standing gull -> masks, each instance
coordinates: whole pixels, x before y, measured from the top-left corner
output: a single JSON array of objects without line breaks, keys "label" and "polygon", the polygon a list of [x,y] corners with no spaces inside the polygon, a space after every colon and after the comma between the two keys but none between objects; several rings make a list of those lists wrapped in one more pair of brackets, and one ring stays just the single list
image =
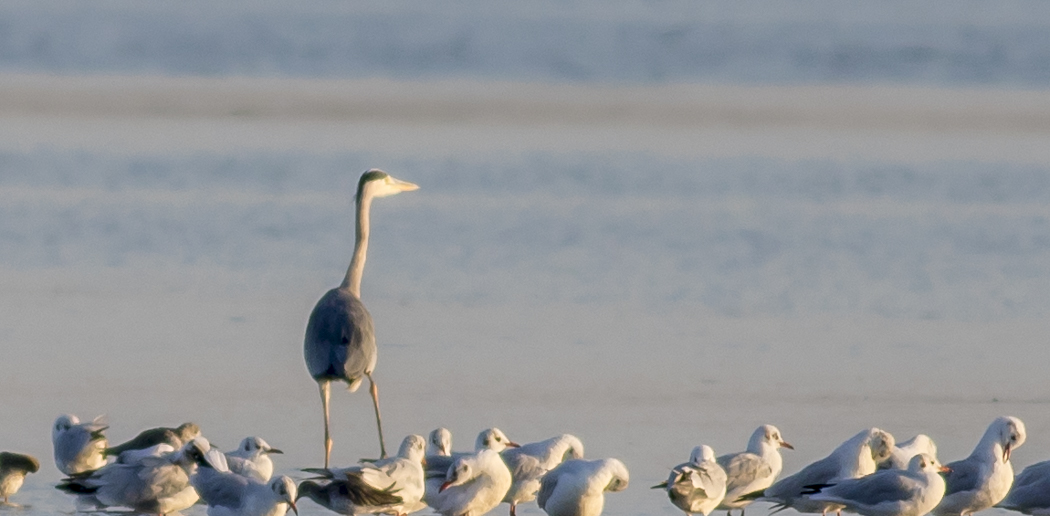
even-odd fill
[{"label": "standing gull", "polygon": [[102,415],[89,422],[81,422],[77,416],[68,414],[57,417],[52,430],[52,439],[55,463],[59,471],[67,475],[73,475],[94,470],[100,468],[106,464],[104,453],[108,443],[104,433],[108,427],[104,422]]},{"label": "standing gull", "polygon": [[764,491],[758,499],[776,503],[778,511],[789,507],[803,513],[826,513],[830,511],[841,511],[843,505],[830,502],[813,500],[805,493],[807,485],[826,484],[871,474],[876,471],[876,465],[888,457],[894,445],[894,439],[889,433],[877,428],[871,428],[857,434],[839,446],[828,456],[808,465],[798,472],[778,481]]},{"label": "standing gull", "polygon": [[945,482],[939,473],[948,472],[948,468],[942,466],[930,455],[922,453],[912,457],[906,470],[896,469],[884,469],[869,475],[836,483],[810,486],[811,499],[828,502],[844,506],[846,511],[857,513],[866,516],[923,516],[930,512],[941,500],[944,494]]},{"label": "standing gull", "polygon": [[324,467],[328,468],[332,445],[329,427],[329,411],[330,385],[332,381],[345,381],[350,392],[357,391],[365,376],[369,378],[380,444],[381,458],[386,458],[376,384],[372,376],[377,360],[377,351],[372,318],[362,302],[360,290],[369,239],[369,220],[371,203],[374,198],[383,197],[418,189],[417,185],[396,179],[381,170],[373,169],[361,175],[356,195],[357,212],[356,217],[355,245],[351,261],[344,279],[340,286],[330,290],[319,300],[309,317],[304,340],[304,357],[309,372],[318,384],[324,415],[324,442],[325,454]]},{"label": "standing gull", "polygon": [[723,455],[717,458],[718,463],[725,470],[727,477],[726,494],[718,508],[727,511],[727,516],[731,514],[732,509],[740,509],[743,516],[745,507],[753,501],[742,496],[761,491],[772,485],[782,470],[782,458],[779,451],[780,448],[794,449],[792,445],[784,441],[778,428],[769,424],[758,427],[752,434],[745,451]]},{"label": "standing gull", "polygon": [[614,492],[626,489],[629,482],[629,475],[626,466],[618,459],[605,459],[592,461],[578,460],[567,460],[544,476],[537,498],[539,506],[550,516],[599,516],[604,506],[604,491]]},{"label": "standing gull", "polygon": [[678,465],[671,470],[668,480],[652,487],[666,489],[669,498],[673,504],[690,515],[696,513],[706,516],[716,509],[725,496],[727,479],[726,472],[717,462],[712,447],[703,444],[693,449],[689,462]]},{"label": "standing gull", "polygon": [[939,504],[932,512],[937,516],[953,516],[968,515],[991,507],[1003,500],[1009,491],[1014,479],[1010,457],[1012,450],[1022,445],[1026,438],[1025,426],[1020,419],[1013,417],[1000,417],[992,422],[969,457],[946,465],[952,471],[946,475],[946,489],[944,497]]},{"label": "standing gull", "polygon": [[28,473],[36,473],[39,469],[39,462],[34,457],[27,455],[9,452],[0,452],[0,496],[4,504],[10,505],[9,497],[17,492],[23,484],[25,477]]},{"label": "standing gull", "polygon": [[583,458],[584,449],[581,440],[570,434],[564,434],[546,440],[509,448],[500,453],[511,473],[513,481],[503,501],[510,504],[510,516],[516,516],[516,504],[534,500],[539,489],[542,476],[565,460]]}]

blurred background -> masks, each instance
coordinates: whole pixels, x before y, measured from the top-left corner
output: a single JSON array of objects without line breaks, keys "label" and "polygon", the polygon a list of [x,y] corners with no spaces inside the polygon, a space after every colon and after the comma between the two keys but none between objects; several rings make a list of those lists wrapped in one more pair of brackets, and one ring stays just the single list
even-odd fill
[{"label": "blurred background", "polygon": [[[1050,4],[1038,1],[831,2],[547,1],[509,2],[8,0],[0,4],[0,403],[0,448],[36,454],[45,465],[19,496],[41,514],[72,510],[72,500],[56,492],[47,430],[58,414],[108,415],[114,442],[147,427],[197,421],[217,445],[231,449],[244,435],[259,435],[288,453],[277,464],[288,472],[322,461],[320,403],[300,356],[306,318],[318,297],[341,280],[352,250],[353,192],[360,173],[375,166],[422,189],[377,202],[362,295],[376,322],[380,353],[377,377],[389,444],[442,425],[453,429],[455,449],[467,449],[478,431],[495,424],[519,442],[576,432],[592,457],[620,456],[632,470],[633,489],[609,497],[606,514],[674,514],[678,511],[649,487],[702,442],[721,453],[740,450],[757,424],[775,423],[798,451],[784,458],[789,474],[867,426],[882,426],[903,440],[922,430],[938,440],[944,462],[965,456],[994,416],[1012,414],[1028,422],[1029,443],[1013,457],[1018,466],[1047,458],[1050,273]],[[333,395],[336,464],[376,454],[369,398],[340,392]]]}]

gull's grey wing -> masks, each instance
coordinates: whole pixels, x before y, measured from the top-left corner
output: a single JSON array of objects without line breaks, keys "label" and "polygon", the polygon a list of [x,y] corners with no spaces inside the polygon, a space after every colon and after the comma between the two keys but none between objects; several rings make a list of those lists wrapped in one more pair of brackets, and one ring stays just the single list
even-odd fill
[{"label": "gull's grey wing", "polygon": [[923,486],[915,479],[900,474],[900,470],[886,470],[855,479],[845,480],[824,489],[819,493],[810,496],[816,500],[836,501],[832,499],[864,505],[875,505],[879,503],[904,501],[913,498],[917,492],[921,491]]},{"label": "gull's grey wing", "polygon": [[1015,478],[1013,485],[1006,498],[996,506],[1028,513],[1033,509],[1050,507],[1050,461],[1045,461],[1028,466],[1019,474]]},{"label": "gull's grey wing", "polygon": [[561,468],[555,468],[547,473],[542,479],[540,488],[537,494],[537,503],[540,508],[544,508],[548,499],[549,499],[557,485],[558,480],[562,473]]},{"label": "gull's grey wing", "polygon": [[716,458],[719,465],[724,469],[726,476],[727,497],[732,499],[747,493],[746,489],[742,492],[732,492],[736,489],[745,488],[758,480],[770,477],[773,473],[771,466],[755,454],[747,452],[726,455]]},{"label": "gull's grey wing", "polygon": [[250,482],[246,477],[230,472],[219,472],[209,468],[201,467],[192,479],[192,485],[197,491],[201,499],[205,501],[209,506],[221,506],[233,508],[240,507],[243,503]]},{"label": "gull's grey wing", "polygon": [[500,454],[511,473],[512,477],[515,481],[541,477],[547,470],[543,466],[538,458],[532,455],[524,453],[506,453],[512,450],[516,451],[516,448],[511,448]]},{"label": "gull's grey wing", "polygon": [[975,490],[979,486],[980,480],[980,468],[981,464],[977,461],[969,458],[950,463],[946,465],[951,471],[943,474],[946,483],[945,496],[959,492]]},{"label": "gull's grey wing", "polygon": [[456,459],[456,456],[449,457],[447,456],[426,456],[425,477],[428,478],[445,478],[449,468]]},{"label": "gull's grey wing", "polygon": [[801,495],[806,485],[827,483],[838,475],[839,467],[833,458],[827,457],[808,465],[798,472],[775,483],[765,490],[762,497],[764,499],[783,502],[788,502],[797,498]]}]

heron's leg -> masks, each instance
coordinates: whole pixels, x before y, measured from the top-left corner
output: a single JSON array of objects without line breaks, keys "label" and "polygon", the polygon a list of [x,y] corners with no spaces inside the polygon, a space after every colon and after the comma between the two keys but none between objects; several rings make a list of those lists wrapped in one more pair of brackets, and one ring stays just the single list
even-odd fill
[{"label": "heron's leg", "polygon": [[376,383],[370,372],[366,373],[370,381],[370,392],[373,401],[375,412],[381,450],[380,458],[386,458],[387,456],[382,428],[380,411],[378,399],[378,391]]},{"label": "heron's leg", "polygon": [[329,460],[333,442],[330,436],[329,424],[330,416],[329,406],[330,396],[330,381],[326,380],[318,382],[322,405],[324,418],[324,441],[325,453],[324,466],[326,470],[329,466]]},{"label": "heron's leg", "polygon": [[510,516],[516,516],[516,503],[511,503],[510,506]]}]

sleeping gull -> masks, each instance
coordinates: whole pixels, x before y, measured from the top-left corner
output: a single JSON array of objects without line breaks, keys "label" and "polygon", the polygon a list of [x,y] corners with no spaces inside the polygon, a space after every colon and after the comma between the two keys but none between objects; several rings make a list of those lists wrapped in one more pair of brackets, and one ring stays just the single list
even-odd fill
[{"label": "sleeping gull", "polygon": [[373,512],[403,515],[418,511],[426,507],[422,500],[424,493],[424,473],[422,464],[424,460],[425,440],[420,435],[409,435],[403,440],[397,456],[347,468],[336,468],[327,470],[303,469],[308,472],[318,473],[338,484],[333,490],[338,488],[341,482],[347,491],[362,483],[374,492],[384,492],[395,493],[397,500],[378,505],[374,501],[370,506],[355,505],[354,509],[360,512]]},{"label": "sleeping gull", "polygon": [[225,453],[229,470],[239,475],[251,478],[264,483],[270,480],[274,468],[273,463],[269,456],[271,454],[283,454],[281,450],[272,447],[264,440],[258,437],[246,437],[241,442],[237,450]]},{"label": "sleeping gull", "polygon": [[462,456],[454,460],[446,473],[445,480],[439,488],[437,493],[428,497],[427,502],[434,510],[445,516],[479,516],[488,512],[497,506],[503,499],[512,484],[512,478],[509,470],[498,452],[492,449],[483,449],[472,455]]},{"label": "sleeping gull", "polygon": [[945,482],[940,473],[949,469],[940,465],[935,458],[923,452],[912,457],[906,470],[894,469],[881,470],[869,475],[853,479],[847,479],[840,482],[810,486],[810,499],[844,506],[846,511],[857,513],[866,516],[924,516],[940,502],[944,494]]},{"label": "sleeping gull", "polygon": [[798,472],[778,481],[764,491],[758,499],[776,503],[778,511],[789,507],[804,513],[824,513],[842,510],[842,504],[812,500],[804,492],[807,485],[833,483],[837,481],[864,476],[876,472],[876,465],[890,455],[894,442],[892,435],[878,428],[872,428],[860,432],[839,446],[828,456],[808,465]]},{"label": "sleeping gull", "polygon": [[430,432],[425,454],[428,456],[451,456],[452,437],[449,429],[441,427]]},{"label": "sleeping gull", "polygon": [[938,516],[951,516],[968,515],[993,506],[1003,500],[1009,491],[1013,482],[1013,469],[1009,459],[1012,451],[1024,443],[1026,436],[1024,424],[1020,419],[1013,417],[1000,417],[992,422],[969,457],[946,465],[952,471],[946,475],[946,492],[940,503],[932,512]]},{"label": "sleeping gull", "polygon": [[582,458],[584,451],[582,442],[576,437],[570,434],[564,434],[546,440],[508,448],[500,453],[511,473],[513,481],[503,501],[509,503],[511,516],[516,516],[516,508],[517,504],[535,500],[542,476],[565,460]]},{"label": "sleeping gull", "polygon": [[745,451],[723,455],[717,458],[718,463],[725,470],[727,477],[726,494],[718,508],[727,511],[727,516],[731,514],[731,509],[740,509],[743,516],[745,507],[753,501],[742,497],[748,494],[761,491],[772,485],[782,470],[782,458],[778,448],[794,449],[792,445],[784,441],[778,428],[769,424],[758,427],[752,434]]},{"label": "sleeping gull", "polygon": [[905,442],[897,442],[890,457],[878,465],[878,469],[907,469],[909,465],[911,458],[921,453],[924,453],[936,459],[937,457],[937,447],[931,438],[924,434],[919,434]]},{"label": "sleeping gull", "polygon": [[3,500],[3,504],[10,506],[9,497],[17,492],[23,484],[26,475],[30,473],[36,473],[39,469],[39,463],[36,458],[27,455],[9,452],[0,452],[0,496]]},{"label": "sleeping gull", "polygon": [[200,498],[189,482],[189,476],[196,468],[196,462],[212,448],[206,439],[199,437],[187,443],[179,450],[160,457],[147,457],[134,464],[111,463],[91,473],[65,479],[56,487],[61,490],[78,495],[78,506],[93,506],[99,508],[118,506],[127,507],[139,512],[158,514],[170,514],[190,507]]},{"label": "sleeping gull", "polygon": [[604,506],[604,491],[614,492],[626,489],[629,482],[629,475],[626,466],[618,459],[606,459],[591,461],[572,459],[564,462],[545,475],[541,483],[541,488],[537,496],[538,505],[550,516],[599,516]]},{"label": "sleeping gull", "polygon": [[106,464],[104,453],[108,443],[104,433],[108,427],[101,415],[89,422],[81,422],[77,416],[68,414],[57,417],[52,430],[52,439],[55,463],[59,471],[67,475],[74,475],[100,468]]},{"label": "sleeping gull", "polygon": [[1026,467],[1022,472],[1015,477],[1012,487],[1006,497],[996,507],[1002,508],[1036,516],[1050,516],[1050,461],[1043,461]]},{"label": "sleeping gull", "polygon": [[699,513],[706,516],[718,506],[726,494],[727,475],[725,471],[717,462],[712,447],[701,444],[692,451],[689,462],[680,464],[672,469],[667,481],[652,487],[655,489],[665,489],[672,503],[688,514]]}]

